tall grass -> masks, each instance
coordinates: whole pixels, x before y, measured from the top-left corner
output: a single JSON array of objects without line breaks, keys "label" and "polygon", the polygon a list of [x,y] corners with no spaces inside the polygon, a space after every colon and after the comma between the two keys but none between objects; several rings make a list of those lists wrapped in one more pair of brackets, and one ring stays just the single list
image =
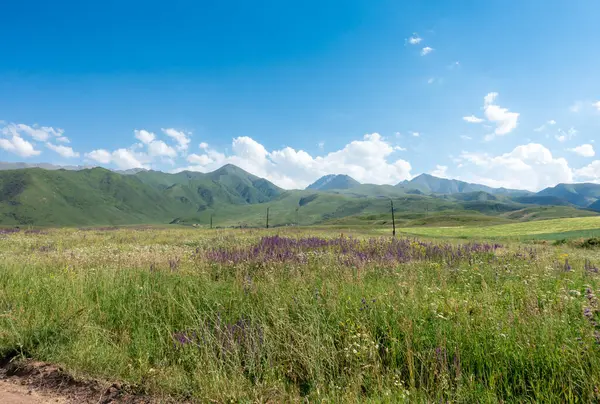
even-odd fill
[{"label": "tall grass", "polygon": [[[588,268],[600,259],[595,251],[573,251],[566,247],[536,246],[533,252],[516,245],[502,248],[490,255],[477,255],[451,263],[443,259],[413,259],[396,265],[366,262],[360,265],[341,264],[337,252],[329,247],[303,261],[208,262],[207,251],[250,247],[258,243],[261,232],[211,232],[138,229],[100,232],[53,231],[48,234],[9,234],[0,241],[0,352],[18,351],[34,358],[61,364],[73,373],[126,381],[146,392],[202,401],[296,401],[302,399],[340,401],[419,401],[496,402],[500,401],[587,402],[597,399],[600,385],[600,348],[594,334],[594,324],[582,313],[591,303],[588,294],[599,289],[598,275]],[[564,262],[568,258],[572,270],[567,271]],[[593,261],[584,267],[584,258]]]}]

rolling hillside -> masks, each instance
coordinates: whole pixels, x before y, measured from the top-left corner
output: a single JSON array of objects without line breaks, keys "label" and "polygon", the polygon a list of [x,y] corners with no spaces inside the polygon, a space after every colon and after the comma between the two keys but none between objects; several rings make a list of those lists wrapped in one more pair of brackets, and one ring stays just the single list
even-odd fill
[{"label": "rolling hillside", "polygon": [[361,185],[358,181],[347,175],[327,175],[322,177],[312,184],[305,189],[310,190],[333,190],[348,189],[356,187]]},{"label": "rolling hillside", "polygon": [[513,190],[502,188],[494,188],[478,184],[469,183],[457,180],[440,178],[427,174],[422,174],[412,179],[403,181],[396,186],[406,189],[415,189],[427,194],[456,194],[463,193],[484,192],[489,194],[508,195],[516,196],[519,195],[527,195],[531,192],[520,190]]},{"label": "rolling hillside", "polygon": [[282,190],[266,180],[253,176],[234,166],[227,166],[208,174],[186,172],[175,174],[147,171],[142,171],[129,175],[123,175],[101,168],[87,169],[78,171],[31,169],[0,171],[0,225],[50,225],[54,226],[159,223],[168,223],[180,216],[191,215],[214,206],[256,204],[269,201],[278,196]]},{"label": "rolling hillside", "polygon": [[537,194],[538,196],[553,197],[557,198],[579,207],[592,207],[600,198],[600,184],[586,183],[580,184],[560,184],[554,187],[545,189],[541,191]]},{"label": "rolling hillside", "polygon": [[[423,176],[418,181],[427,181],[421,190],[400,186],[361,184],[346,176],[333,176],[323,179],[314,186],[322,189],[293,190],[286,191],[233,165],[227,165],[211,173],[203,173],[186,171],[174,174],[143,170],[131,170],[119,173],[100,168],[76,170],[30,168],[0,171],[0,225],[75,226],[176,223],[208,225],[212,216],[215,226],[263,226],[266,221],[266,208],[269,207],[271,226],[327,224],[386,224],[390,218],[390,200],[393,200],[398,221],[404,226],[467,225],[486,225],[566,217],[590,216],[598,214],[589,209],[600,208],[597,201],[586,210],[579,209],[572,194],[568,194],[571,202],[556,195],[507,195],[508,190],[495,190],[484,187],[479,190],[472,184],[440,179],[441,183],[435,182],[435,177]],[[587,201],[594,199],[590,184],[579,184],[586,187],[573,187]]]}]

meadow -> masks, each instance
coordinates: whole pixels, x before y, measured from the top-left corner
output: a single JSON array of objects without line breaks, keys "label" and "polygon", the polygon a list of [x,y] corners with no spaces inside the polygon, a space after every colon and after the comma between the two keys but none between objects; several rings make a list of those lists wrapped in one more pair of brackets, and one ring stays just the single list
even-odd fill
[{"label": "meadow", "polygon": [[[399,234],[395,239],[379,230],[342,231],[338,229],[284,228],[265,230],[239,230],[135,227],[129,228],[2,230],[0,236],[0,357],[29,357],[58,364],[74,375],[121,381],[133,386],[141,394],[202,402],[313,402],[588,402],[600,399],[600,273],[600,250],[546,242],[523,242],[509,238],[487,241],[485,230],[444,229],[422,228],[434,236],[444,233],[469,239],[429,239]],[[572,232],[582,224],[557,225],[548,222],[544,228]],[[520,231],[509,228],[496,232],[515,235]],[[538,234],[538,228],[528,228],[528,234]]]}]

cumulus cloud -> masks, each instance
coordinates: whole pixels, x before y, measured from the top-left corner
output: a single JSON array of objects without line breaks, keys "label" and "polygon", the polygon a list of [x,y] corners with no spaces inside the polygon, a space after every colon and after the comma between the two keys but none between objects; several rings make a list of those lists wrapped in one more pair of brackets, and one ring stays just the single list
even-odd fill
[{"label": "cumulus cloud", "polygon": [[519,115],[521,114],[513,112],[509,112],[507,108],[503,108],[495,104],[495,101],[499,94],[494,92],[487,94],[484,98],[484,113],[488,121],[496,124],[496,128],[494,132],[495,135],[502,136],[512,132],[517,127]]},{"label": "cumulus cloud", "polygon": [[0,147],[6,151],[13,153],[25,158],[39,155],[41,152],[38,150],[36,150],[33,144],[17,135],[13,135],[12,137],[6,138],[0,138]]},{"label": "cumulus cloud", "polygon": [[596,108],[599,112],[600,110],[600,101],[596,102],[591,105]]},{"label": "cumulus cloud", "polygon": [[418,132],[410,132],[413,137],[419,137],[422,135]]},{"label": "cumulus cloud", "polygon": [[469,123],[480,123],[484,122],[484,119],[476,117],[477,116],[472,115],[471,116],[467,116],[463,117],[463,120]]},{"label": "cumulus cloud", "polygon": [[566,131],[562,129],[558,129],[558,134],[554,136],[556,140],[562,143],[572,139],[572,138],[576,136],[578,132],[575,128],[572,127]]},{"label": "cumulus cloud", "polygon": [[600,183],[600,160],[595,160],[590,164],[580,169],[576,170],[575,174],[576,174],[579,179]]},{"label": "cumulus cloud", "polygon": [[162,157],[173,158],[177,157],[177,151],[172,147],[167,144],[161,140],[154,140],[149,143],[147,147],[149,155],[153,157]]},{"label": "cumulus cloud", "polygon": [[448,173],[447,175],[448,168],[447,166],[441,165],[436,165],[436,168],[429,173],[433,176],[440,178],[448,178]]},{"label": "cumulus cloud", "polygon": [[410,45],[415,45],[419,44],[422,40],[422,38],[418,36],[419,35],[415,33],[415,34],[408,39],[408,43],[412,44]]},{"label": "cumulus cloud", "polygon": [[458,160],[466,171],[474,174],[469,174],[466,180],[483,184],[494,187],[501,187],[531,190],[535,191],[564,182],[573,182],[574,173],[565,158],[555,158],[549,150],[541,144],[529,143],[515,148],[511,152],[495,156],[485,153],[475,153],[463,152]]},{"label": "cumulus cloud", "polygon": [[123,170],[137,168],[148,168],[144,161],[144,155],[128,149],[121,148],[112,152],[102,149],[95,150],[85,155],[88,158],[102,164],[113,164],[118,168]]},{"label": "cumulus cloud", "polygon": [[61,145],[55,145],[51,143],[46,143],[46,147],[62,156],[62,157],[69,158],[74,158],[79,157],[80,153],[76,152],[70,147],[65,146]]},{"label": "cumulus cloud", "polygon": [[70,142],[69,138],[65,136],[59,136],[61,137],[57,137],[55,140],[58,142],[69,144]]},{"label": "cumulus cloud", "polygon": [[422,48],[421,52],[421,56],[424,56],[429,54],[434,51],[434,49],[430,47],[427,46],[427,47]]},{"label": "cumulus cloud", "polygon": [[145,130],[135,130],[134,132],[135,138],[139,140],[144,144],[148,144],[152,143],[155,139],[156,138],[155,134]]},{"label": "cumulus cloud", "polygon": [[[141,142],[132,145],[128,148],[120,148],[111,152],[102,148],[85,154],[85,157],[105,165],[111,164],[121,169],[144,168],[149,168],[155,163],[166,162],[170,164],[174,164],[174,159],[178,157],[178,152],[176,148],[157,138],[156,134],[143,129],[134,131],[134,137]],[[178,149],[187,148],[189,140],[183,133],[185,139],[180,136],[182,133],[175,133],[168,129],[164,129],[165,134],[175,140]]]},{"label": "cumulus cloud", "polygon": [[568,149],[568,150],[577,154],[584,157],[594,157],[595,155],[595,151],[592,145],[590,144],[582,144],[584,145],[576,146],[578,147]]},{"label": "cumulus cloud", "polygon": [[7,135],[20,136],[28,136],[37,141],[45,142],[52,137],[61,137],[65,131],[63,129],[44,126],[41,127],[37,125],[30,126],[25,124],[9,124],[2,129],[3,134]]},{"label": "cumulus cloud", "polygon": [[166,135],[174,139],[178,143],[177,150],[185,152],[187,150],[191,141],[187,134],[181,131],[178,131],[172,128],[166,128],[168,129],[161,128],[162,132]]},{"label": "cumulus cloud", "polygon": [[110,164],[112,160],[112,153],[104,149],[98,149],[91,152],[85,154],[85,158],[86,157],[102,164]]},{"label": "cumulus cloud", "polygon": [[270,180],[284,188],[303,188],[322,176],[333,173],[350,175],[360,182],[382,184],[395,184],[405,179],[411,178],[411,166],[409,162],[401,159],[389,161],[390,156],[399,149],[378,134],[366,134],[361,140],[352,141],[341,149],[321,156],[313,156],[303,150],[296,150],[291,147],[270,151],[250,137],[244,136],[233,139],[230,155],[226,155],[209,147],[204,150],[204,154],[195,154],[188,156],[188,161],[191,165],[182,169],[205,172],[212,171],[228,163],[234,164],[256,175]]}]

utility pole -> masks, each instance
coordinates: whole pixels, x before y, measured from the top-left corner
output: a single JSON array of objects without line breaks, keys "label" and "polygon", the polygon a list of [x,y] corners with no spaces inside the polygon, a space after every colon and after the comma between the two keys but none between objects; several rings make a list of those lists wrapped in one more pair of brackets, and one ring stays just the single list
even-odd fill
[{"label": "utility pole", "polygon": [[268,230],[269,226],[269,207],[267,207],[266,216],[266,227]]},{"label": "utility pole", "polygon": [[394,200],[390,199],[391,207],[392,218],[393,226],[393,235],[395,238],[396,232],[395,219],[394,210],[393,201]]}]

